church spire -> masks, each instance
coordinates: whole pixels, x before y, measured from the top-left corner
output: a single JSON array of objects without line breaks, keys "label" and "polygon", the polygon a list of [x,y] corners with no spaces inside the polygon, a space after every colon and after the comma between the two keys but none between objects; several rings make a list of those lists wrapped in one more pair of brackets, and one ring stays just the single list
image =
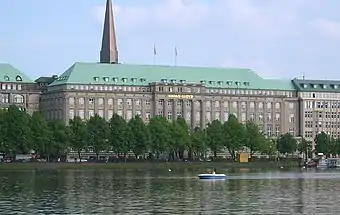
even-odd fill
[{"label": "church spire", "polygon": [[118,53],[116,39],[115,31],[115,27],[113,13],[112,1],[111,0],[107,0],[106,5],[105,17],[104,21],[103,34],[102,41],[102,45],[100,53],[100,63],[106,63],[117,64],[118,62]]}]

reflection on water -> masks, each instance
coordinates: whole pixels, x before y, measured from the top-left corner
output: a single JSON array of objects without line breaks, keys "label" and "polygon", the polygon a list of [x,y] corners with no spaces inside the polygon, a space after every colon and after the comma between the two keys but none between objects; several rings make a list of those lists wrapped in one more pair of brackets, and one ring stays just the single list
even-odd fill
[{"label": "reflection on water", "polygon": [[340,209],[340,205],[334,200],[340,197],[338,185],[340,181],[340,174],[336,172],[301,170],[293,172],[260,172],[254,173],[242,171],[229,173],[228,181],[201,181],[197,179],[196,172],[184,171],[139,171],[135,172],[129,171],[73,171],[0,171],[0,208],[1,214],[157,214],[161,213],[170,214],[300,214],[336,214]]}]

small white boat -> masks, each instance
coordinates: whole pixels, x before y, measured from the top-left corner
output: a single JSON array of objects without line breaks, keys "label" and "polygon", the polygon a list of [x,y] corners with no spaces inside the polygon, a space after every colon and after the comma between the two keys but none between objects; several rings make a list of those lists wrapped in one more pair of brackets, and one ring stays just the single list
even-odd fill
[{"label": "small white boat", "polygon": [[199,179],[212,180],[225,180],[227,176],[224,174],[208,173],[206,174],[199,174],[198,177]]}]

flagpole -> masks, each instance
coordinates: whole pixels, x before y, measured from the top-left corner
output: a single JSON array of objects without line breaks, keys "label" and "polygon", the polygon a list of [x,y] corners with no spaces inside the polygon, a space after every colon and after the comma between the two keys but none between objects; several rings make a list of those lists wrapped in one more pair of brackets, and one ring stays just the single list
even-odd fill
[{"label": "flagpole", "polygon": [[177,47],[175,45],[175,52],[174,61],[174,65],[177,66],[177,53],[178,55],[177,51]]},{"label": "flagpole", "polygon": [[156,46],[154,42],[153,53],[153,65],[155,65],[156,57],[157,53],[156,50]]}]

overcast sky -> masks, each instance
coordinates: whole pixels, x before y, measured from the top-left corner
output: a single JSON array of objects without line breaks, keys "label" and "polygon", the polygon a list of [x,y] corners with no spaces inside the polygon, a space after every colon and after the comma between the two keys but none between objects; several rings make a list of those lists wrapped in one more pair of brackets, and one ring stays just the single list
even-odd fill
[{"label": "overcast sky", "polygon": [[[340,79],[340,0],[288,0],[282,1],[268,0],[113,0],[115,7],[115,16],[120,62],[127,64],[153,64],[153,47],[155,42],[157,51],[156,64],[174,65],[174,47],[177,46],[178,52],[177,65],[251,68],[265,78],[286,78],[301,77],[304,73],[306,78],[329,79]],[[99,60],[105,0],[0,0],[0,62],[8,62],[33,78],[44,75],[60,74],[76,61],[95,62]]]}]

